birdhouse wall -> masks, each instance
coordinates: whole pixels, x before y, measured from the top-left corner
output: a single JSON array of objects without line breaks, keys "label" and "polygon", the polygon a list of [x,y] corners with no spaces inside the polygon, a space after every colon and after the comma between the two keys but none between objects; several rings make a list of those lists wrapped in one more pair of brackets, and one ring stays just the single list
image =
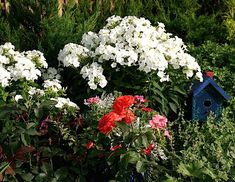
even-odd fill
[{"label": "birdhouse wall", "polygon": [[197,95],[192,98],[192,120],[205,121],[206,121],[208,115],[212,112],[214,113],[216,117],[219,117],[221,114],[223,98],[221,96],[213,87],[208,86]]}]

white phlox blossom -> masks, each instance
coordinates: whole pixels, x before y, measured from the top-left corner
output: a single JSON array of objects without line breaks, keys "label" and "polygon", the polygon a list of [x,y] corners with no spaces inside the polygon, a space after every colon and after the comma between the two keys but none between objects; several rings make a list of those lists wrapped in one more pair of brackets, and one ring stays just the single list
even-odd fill
[{"label": "white phlox blossom", "polygon": [[22,79],[28,80],[31,81],[37,80],[41,75],[41,73],[40,69],[43,68],[47,68],[48,66],[43,55],[40,51],[36,51],[36,50],[24,52],[20,52],[13,50],[16,48],[12,44],[8,42],[3,45],[0,45],[0,68],[1,70],[0,83],[3,87],[10,86],[8,85],[12,82],[10,81],[16,81]]},{"label": "white phlox blossom", "polygon": [[48,65],[44,56],[43,53],[39,52],[41,51],[34,50],[32,51],[23,52],[27,58],[29,58],[37,67],[38,68],[47,68],[48,66]]},{"label": "white phlox blossom", "polygon": [[14,98],[16,102],[17,102],[22,99],[23,99],[22,95],[15,95],[15,97]]},{"label": "white phlox blossom", "polygon": [[45,91],[41,89],[35,87],[31,87],[29,91],[28,92],[31,97],[35,95],[37,95],[41,96],[45,95]]},{"label": "white phlox blossom", "polygon": [[60,80],[54,79],[52,80],[46,80],[44,81],[43,86],[45,89],[50,89],[48,88],[52,89],[52,91],[56,92],[62,89],[62,87],[60,83],[61,83]]},{"label": "white phlox blossom", "polygon": [[90,64],[85,65],[81,70],[81,74],[84,79],[88,79],[88,85],[89,85],[91,89],[95,90],[97,88],[97,84],[98,85],[103,88],[107,85],[107,81],[104,75],[103,74],[103,69],[98,63],[94,62],[93,63],[89,65]]},{"label": "white phlox blossom", "polygon": [[81,60],[89,56],[88,55],[89,50],[85,47],[72,43],[70,43],[66,45],[65,46],[62,51],[61,49],[58,56],[58,60],[62,63],[64,67],[67,67],[72,66],[76,68],[80,66],[80,64]]},{"label": "white phlox blossom", "polygon": [[57,79],[58,81],[61,77],[61,76],[58,72],[56,68],[52,67],[49,67],[48,69],[43,72],[42,77],[44,80],[53,79]]},{"label": "white phlox blossom", "polygon": [[11,74],[12,80],[16,81],[20,79],[25,78],[27,80],[36,80],[41,76],[41,72],[40,70],[36,68],[35,64],[29,59],[27,58],[22,55],[20,56],[15,57],[15,61],[17,61],[13,65],[8,67],[8,70]]},{"label": "white phlox blossom", "polygon": [[57,108],[62,109],[68,107],[72,107],[76,109],[79,109],[79,107],[73,102],[69,100],[71,99],[67,98],[60,97],[56,98],[52,98],[50,99],[57,102],[55,106]]},{"label": "white phlox blossom", "polygon": [[11,75],[9,71],[7,71],[3,66],[2,68],[0,63],[0,86],[4,87],[9,86],[10,78],[11,80]]},{"label": "white phlox blossom", "polygon": [[[200,67],[194,58],[188,54],[186,46],[180,38],[176,36],[174,38],[171,33],[166,33],[165,26],[163,23],[158,23],[157,27],[152,26],[150,21],[144,18],[138,18],[134,16],[127,16],[123,18],[117,16],[113,16],[107,19],[107,23],[98,33],[90,32],[83,35],[81,45],[73,44],[72,43],[65,45],[64,49],[60,51],[58,58],[64,65],[65,67],[70,66],[78,67],[80,61],[77,55],[81,55],[83,50],[84,55],[88,55],[91,60],[98,62],[101,66],[104,62],[109,63],[111,68],[118,68],[135,66],[141,71],[147,73],[156,71],[161,81],[169,81],[169,76],[167,72],[170,64],[175,69],[181,69],[188,79],[196,73],[196,77],[202,81],[202,76]],[[97,89],[97,84],[94,84],[94,75],[90,70],[89,72],[86,64],[84,69],[82,67],[81,75],[87,75],[82,78],[89,78],[89,86],[93,89]],[[91,74],[90,77],[86,74]]]}]

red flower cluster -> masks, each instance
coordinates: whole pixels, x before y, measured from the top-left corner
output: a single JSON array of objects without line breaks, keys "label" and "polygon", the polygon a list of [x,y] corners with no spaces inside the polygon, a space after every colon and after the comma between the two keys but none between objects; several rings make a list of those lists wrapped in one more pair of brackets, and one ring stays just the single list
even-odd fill
[{"label": "red flower cluster", "polygon": [[132,107],[130,106],[135,103],[135,99],[134,97],[130,95],[125,95],[127,96],[121,96],[116,99],[113,104],[113,111],[109,112],[111,113],[106,114],[100,119],[98,127],[101,133],[106,134],[106,135],[116,126],[116,122],[124,120],[127,124],[131,124],[134,121],[135,117],[134,113],[128,108]]}]

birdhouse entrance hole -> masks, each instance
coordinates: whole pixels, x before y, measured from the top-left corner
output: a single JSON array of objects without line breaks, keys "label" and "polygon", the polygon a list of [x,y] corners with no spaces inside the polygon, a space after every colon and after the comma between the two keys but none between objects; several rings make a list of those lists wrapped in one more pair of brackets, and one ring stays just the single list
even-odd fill
[{"label": "birdhouse entrance hole", "polygon": [[205,100],[204,103],[205,108],[206,107],[210,107],[212,104],[210,100]]}]

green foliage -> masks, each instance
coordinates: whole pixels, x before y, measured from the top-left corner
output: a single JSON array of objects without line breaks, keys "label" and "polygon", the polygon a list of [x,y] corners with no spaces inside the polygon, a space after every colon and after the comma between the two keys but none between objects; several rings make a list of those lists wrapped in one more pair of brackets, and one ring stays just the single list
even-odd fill
[{"label": "green foliage", "polygon": [[[231,102],[230,108],[227,108],[224,112],[221,121],[216,121],[213,116],[209,116],[207,123],[200,124],[190,121],[181,121],[177,127],[179,132],[175,132],[175,137],[179,143],[175,143],[175,148],[179,153],[179,162],[176,166],[175,170],[179,173],[171,175],[179,180],[188,181],[234,181],[235,171],[235,167],[234,163],[235,159],[235,140],[234,142],[235,128],[233,111],[234,107],[234,98]],[[174,125],[177,126],[176,122]],[[178,160],[176,157],[175,160]]]},{"label": "green foliage", "polygon": [[234,96],[234,90],[235,74],[234,76],[235,68],[235,49],[234,47],[227,44],[219,44],[214,42],[208,41],[203,44],[197,47],[193,45],[189,46],[190,53],[195,57],[196,57],[199,63],[204,71],[213,71],[215,74],[214,79],[218,82],[220,86],[232,96]]}]

